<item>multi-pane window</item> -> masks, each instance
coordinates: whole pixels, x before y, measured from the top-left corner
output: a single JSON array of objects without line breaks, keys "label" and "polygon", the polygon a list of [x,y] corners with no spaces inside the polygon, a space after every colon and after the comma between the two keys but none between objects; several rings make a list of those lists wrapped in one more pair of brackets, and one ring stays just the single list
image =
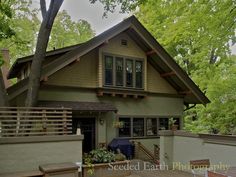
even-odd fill
[{"label": "multi-pane window", "polygon": [[147,118],[146,121],[146,135],[148,136],[152,136],[157,135],[157,119],[155,118]]},{"label": "multi-pane window", "polygon": [[127,59],[126,62],[126,86],[129,87],[133,87],[133,60]]},{"label": "multi-pane window", "polygon": [[120,128],[119,129],[119,136],[122,137],[130,137],[131,135],[131,119],[129,118],[120,118],[119,121],[122,122],[123,122],[123,126]]},{"label": "multi-pane window", "polygon": [[143,84],[143,82],[142,84],[143,80],[142,82],[143,78],[142,69],[143,71],[142,66],[142,61],[136,61],[135,63],[135,67],[136,81],[136,88],[142,88]]},{"label": "multi-pane window", "polygon": [[[122,137],[134,137],[157,136],[158,134],[158,130],[169,130],[169,121],[170,117],[158,118],[148,118],[150,117],[143,118],[132,117],[128,118],[119,118],[119,121],[123,123],[122,124],[123,126],[119,128],[119,136]],[[178,129],[180,129],[180,118],[176,118],[175,116],[174,120],[176,120],[175,125],[178,125]]]},{"label": "multi-pane window", "polygon": [[142,118],[133,118],[133,136],[136,137],[140,137],[144,136],[144,119]]},{"label": "multi-pane window", "polygon": [[104,85],[107,86],[121,87],[134,88],[142,89],[143,87],[143,61],[139,59],[134,59],[117,56],[107,55],[105,55],[104,58]]},{"label": "multi-pane window", "polygon": [[109,56],[105,56],[105,84],[108,85],[113,85],[113,57]]},{"label": "multi-pane window", "polygon": [[168,130],[169,128],[169,119],[167,118],[160,118],[159,121],[159,129],[162,130]]},{"label": "multi-pane window", "polygon": [[119,57],[117,57],[116,60],[116,86],[123,86],[123,58]]}]

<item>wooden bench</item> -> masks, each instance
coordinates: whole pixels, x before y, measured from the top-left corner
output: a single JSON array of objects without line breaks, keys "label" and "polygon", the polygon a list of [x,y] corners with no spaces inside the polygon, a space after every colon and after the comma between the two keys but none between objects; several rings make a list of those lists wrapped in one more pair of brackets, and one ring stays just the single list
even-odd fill
[{"label": "wooden bench", "polygon": [[194,160],[190,161],[190,165],[192,169],[203,168],[209,168],[210,166],[210,160],[208,159],[204,159],[200,160]]},{"label": "wooden bench", "polygon": [[210,160],[208,159],[202,159],[200,160],[194,160],[190,161],[190,166],[192,170],[192,173],[194,176],[195,177],[198,175],[201,175],[199,174],[203,175],[207,173],[207,170],[210,166]]},{"label": "wooden bench", "polygon": [[208,173],[207,171],[208,177],[228,177],[228,176],[215,172],[208,171]]}]

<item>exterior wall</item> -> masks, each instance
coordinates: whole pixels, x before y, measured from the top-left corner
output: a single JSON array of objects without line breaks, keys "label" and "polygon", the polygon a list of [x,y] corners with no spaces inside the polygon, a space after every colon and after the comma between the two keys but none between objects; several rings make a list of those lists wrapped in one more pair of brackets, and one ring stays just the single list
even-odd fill
[{"label": "exterior wall", "polygon": [[81,57],[79,61],[73,63],[58,71],[49,77],[47,82],[44,83],[48,85],[71,86],[74,87],[79,87],[96,88],[97,86],[97,55],[97,50],[94,50]]},{"label": "exterior wall", "polygon": [[[163,97],[151,95],[146,98],[142,99],[124,98],[115,98],[107,96],[101,97],[97,97],[96,92],[92,90],[83,90],[78,91],[78,89],[48,89],[46,90],[41,90],[39,96],[40,100],[44,100],[67,101],[77,101],[100,102],[109,102],[113,104],[118,110],[118,116],[146,116],[154,117],[169,116],[173,116],[182,117],[183,109],[184,109],[183,104],[183,98],[175,98]],[[117,129],[113,127],[113,123],[117,116],[114,112],[109,112],[100,115],[97,119],[97,143],[101,143],[105,142],[109,143],[113,138],[117,137]],[[153,144],[159,144],[159,139],[154,143],[151,138],[146,138],[150,140],[137,140],[143,142],[153,151]],[[101,116],[105,121],[103,125],[100,125],[98,121]]]},{"label": "exterior wall", "polygon": [[[107,42],[109,43],[105,45],[99,49],[99,64],[98,75],[99,87],[102,87],[103,85],[103,64],[102,66],[103,53],[107,53],[117,55],[125,56],[135,58],[139,58],[144,59],[144,73],[146,73],[146,62],[147,58],[145,52],[139,47],[137,45],[126,33],[122,33]],[[123,39],[127,40],[128,44],[127,46],[122,46],[121,43],[121,39]],[[146,79],[144,79],[144,87],[146,91]]]},{"label": "exterior wall", "polygon": [[[210,135],[211,139],[210,142],[207,138],[201,137],[201,135],[194,134],[178,131],[174,133],[169,131],[162,131],[161,135],[160,144],[161,152],[160,150],[161,163],[163,164],[164,162],[172,167],[172,162],[179,163],[189,165],[190,160],[194,160],[209,159],[211,165],[219,165],[220,163],[224,165],[235,166],[236,164],[236,157],[232,154],[236,154],[236,136],[231,136]],[[205,135],[206,137],[209,135]],[[230,140],[228,140],[230,136]]]},{"label": "exterior wall", "polygon": [[[43,84],[50,85],[66,86],[77,87],[94,88],[99,87],[103,87],[103,54],[106,53],[117,55],[125,56],[133,58],[140,58],[144,60],[144,90],[147,91],[157,93],[162,93],[177,94],[176,90],[164,79],[160,75],[152,66],[148,61],[147,63],[147,58],[145,53],[126,33],[122,33],[107,42],[109,43],[97,49],[95,49],[82,57],[81,57],[79,62],[75,62],[58,71],[49,77],[47,82]],[[128,41],[128,46],[121,46],[121,40],[124,39]]]},{"label": "exterior wall", "polygon": [[110,96],[97,97],[96,92],[92,90],[88,91],[90,90],[84,91],[76,89],[59,89],[45,90],[45,89],[40,91],[39,98],[40,100],[44,100],[67,101],[76,101],[99,102],[109,102],[113,104],[118,110],[118,115],[132,115],[141,116],[145,115],[150,116],[182,116],[183,111],[184,107],[182,98],[178,98],[164,97],[152,95],[148,95],[147,98],[139,99],[130,98],[108,97]]},{"label": "exterior wall", "polygon": [[74,136],[57,136],[29,137],[5,138],[0,138],[0,152],[1,156],[0,165],[0,173],[10,173],[14,172],[38,170],[39,165],[46,164],[54,163],[75,162],[82,162],[82,144],[83,136],[72,135]]},{"label": "exterior wall", "polygon": [[147,64],[147,89],[149,92],[160,93],[164,93],[177,94],[177,91],[164,79],[159,75],[161,74],[157,72],[149,62]]}]

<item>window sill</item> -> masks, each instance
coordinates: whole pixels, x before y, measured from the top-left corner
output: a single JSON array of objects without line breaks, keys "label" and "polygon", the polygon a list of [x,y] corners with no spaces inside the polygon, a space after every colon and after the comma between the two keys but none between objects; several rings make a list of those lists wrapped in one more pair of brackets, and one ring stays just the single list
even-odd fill
[{"label": "window sill", "polygon": [[143,89],[132,88],[116,87],[109,86],[105,86],[102,88],[98,88],[97,91],[97,95],[100,96],[108,95],[111,96],[117,96],[127,98],[125,97],[138,98],[145,98],[147,96],[148,92]]},{"label": "window sill", "polygon": [[151,136],[137,137],[118,137],[115,139],[154,139],[158,138],[159,140],[160,136],[158,135],[156,136]]}]

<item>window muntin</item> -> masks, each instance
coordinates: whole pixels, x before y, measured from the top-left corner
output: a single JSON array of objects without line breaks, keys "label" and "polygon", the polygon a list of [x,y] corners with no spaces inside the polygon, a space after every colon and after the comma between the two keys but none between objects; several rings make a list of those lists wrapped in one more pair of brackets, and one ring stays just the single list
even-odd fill
[{"label": "window muntin", "polygon": [[133,61],[134,60],[128,59],[126,61],[126,86],[129,87],[133,87]]},{"label": "window muntin", "polygon": [[123,122],[123,126],[120,128],[119,129],[119,137],[130,137],[131,135],[131,118],[119,118],[119,121],[122,122]]},{"label": "window muntin", "polygon": [[155,118],[147,118],[146,121],[146,135],[149,136],[153,136],[157,135],[157,119]]},{"label": "window muntin", "polygon": [[135,72],[136,78],[135,76],[136,80],[136,88],[142,88],[143,84],[143,62],[141,61],[136,61],[135,64]]},{"label": "window muntin", "polygon": [[116,86],[123,86],[123,72],[124,74],[123,69],[123,58],[119,57],[116,57]]},{"label": "window muntin", "polygon": [[113,85],[113,57],[111,56],[105,56],[105,85]]},{"label": "window muntin", "polygon": [[142,118],[133,118],[133,136],[136,137],[140,137],[144,136],[144,119]]},{"label": "window muntin", "polygon": [[159,129],[162,130],[168,130],[169,128],[169,119],[167,118],[159,118]]},{"label": "window muntin", "polygon": [[[125,125],[120,128],[119,129],[119,137],[142,137],[157,136],[158,134],[158,130],[169,130],[169,119],[172,117],[153,118],[148,117],[140,118],[134,117],[131,117],[127,118],[119,118],[119,121],[124,123],[122,124]],[[176,120],[175,125],[178,125],[178,129],[182,128],[180,127],[181,119],[175,117],[174,120]]]}]

